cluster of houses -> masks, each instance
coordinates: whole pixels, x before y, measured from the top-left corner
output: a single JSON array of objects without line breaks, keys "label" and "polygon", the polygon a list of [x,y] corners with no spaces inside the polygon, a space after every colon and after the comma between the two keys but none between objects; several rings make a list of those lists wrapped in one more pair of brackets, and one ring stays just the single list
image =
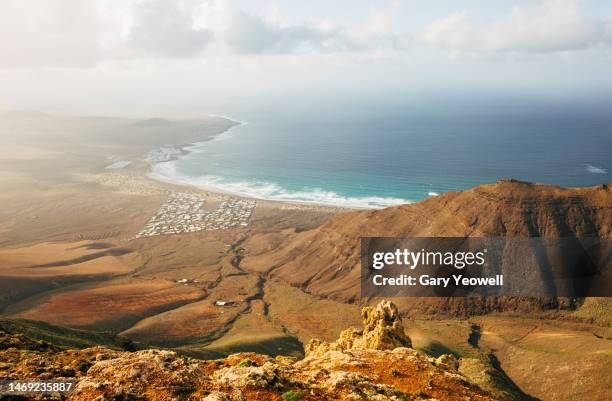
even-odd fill
[{"label": "cluster of houses", "polygon": [[233,198],[228,198],[222,201],[215,210],[209,211],[204,208],[206,198],[200,194],[177,192],[172,192],[167,200],[139,233],[136,237],[148,237],[158,235],[165,235],[191,233],[200,231],[246,227],[256,205],[256,201]]},{"label": "cluster of houses", "polygon": [[221,202],[221,203],[217,209],[205,215],[204,219],[206,223],[206,229],[210,230],[219,229],[224,229],[248,226],[249,221],[254,209],[256,206],[256,201],[236,198],[229,198]]}]

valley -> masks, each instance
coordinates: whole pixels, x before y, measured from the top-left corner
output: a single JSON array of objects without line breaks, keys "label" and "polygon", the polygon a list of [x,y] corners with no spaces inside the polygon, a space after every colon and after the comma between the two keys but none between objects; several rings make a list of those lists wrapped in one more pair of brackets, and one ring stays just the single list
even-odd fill
[{"label": "valley", "polygon": [[[8,148],[0,160],[3,190],[0,195],[0,328],[8,333],[22,333],[67,348],[83,348],[101,344],[116,349],[165,348],[194,358],[221,358],[240,351],[303,358],[306,344],[313,338],[331,342],[347,327],[361,325],[361,306],[377,304],[377,299],[359,299],[359,239],[363,236],[489,236],[528,237],[589,236],[612,237],[612,189],[607,185],[577,190],[505,180],[464,191],[443,194],[422,202],[379,210],[361,211],[251,199],[156,181],[147,176],[146,141],[164,144],[176,135],[189,142],[206,130],[212,136],[229,126],[221,120],[161,126],[124,121],[63,120],[60,125],[80,132],[83,126],[116,130],[116,124],[135,134],[127,141],[116,135],[96,146],[77,145],[69,152],[52,140],[39,141],[33,132],[20,140],[39,149],[18,156]],[[612,306],[610,299],[420,298],[393,298],[404,321],[404,327],[415,349],[434,358],[445,354],[482,360],[527,399],[554,400],[600,400],[612,386]],[[18,116],[11,119],[13,126],[50,124],[48,117]],[[132,162],[119,171],[106,169],[110,154]],[[211,221],[191,222],[204,217],[200,209],[217,213]],[[170,222],[172,227],[155,226],[158,221]],[[184,210],[191,226],[180,221]],[[56,129],[64,137],[72,131]],[[180,213],[165,213],[176,206]]]}]

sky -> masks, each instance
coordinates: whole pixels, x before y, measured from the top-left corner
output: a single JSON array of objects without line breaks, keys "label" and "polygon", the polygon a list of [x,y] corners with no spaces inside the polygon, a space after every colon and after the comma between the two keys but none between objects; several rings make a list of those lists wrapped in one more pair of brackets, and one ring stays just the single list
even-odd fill
[{"label": "sky", "polygon": [[387,92],[404,94],[482,92],[558,97],[595,98],[606,95],[612,87],[612,3],[608,0],[511,0],[507,1],[463,0],[334,0],[277,0],[39,0],[34,3],[17,0],[0,0],[0,109],[30,109],[76,113],[231,112],[232,106],[255,104],[274,98],[295,101],[333,96],[384,96]]}]

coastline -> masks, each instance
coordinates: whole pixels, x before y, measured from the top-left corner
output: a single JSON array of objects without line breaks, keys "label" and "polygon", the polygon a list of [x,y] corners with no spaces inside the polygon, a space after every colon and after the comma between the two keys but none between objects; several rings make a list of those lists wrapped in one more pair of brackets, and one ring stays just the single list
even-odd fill
[{"label": "coastline", "polygon": [[[213,141],[222,140],[226,136],[231,134],[232,130],[248,124],[248,122],[234,119],[226,116],[214,115],[211,114],[206,116],[226,119],[234,124],[221,132],[204,139],[190,143],[176,144],[155,148],[150,150],[142,161],[147,164],[145,169],[140,171],[144,179],[149,179],[162,184],[175,186],[193,189],[216,195],[227,196],[250,200],[255,200],[273,207],[277,207],[283,209],[307,209],[315,211],[332,212],[350,211],[360,209],[336,205],[323,204],[308,202],[290,201],[262,198],[247,195],[223,189],[215,186],[205,185],[199,185],[174,179],[168,178],[160,174],[156,174],[154,170],[155,166],[159,164],[174,162],[193,153],[193,149]],[[158,152],[162,149],[171,150],[160,158],[150,157],[152,153]]]},{"label": "coastline", "polygon": [[[208,115],[210,117],[222,118],[234,124],[221,132],[210,136],[208,138],[193,142],[178,144],[174,144],[156,148],[150,150],[144,160],[144,161],[148,163],[150,167],[157,163],[169,162],[178,160],[182,157],[192,153],[191,149],[205,143],[215,141],[231,132],[234,128],[249,124],[246,122],[238,121],[224,116]],[[161,149],[176,150],[176,152],[171,152],[167,154],[167,157],[158,158],[151,158],[151,154],[161,150]]]},{"label": "coastline", "polygon": [[[374,210],[413,202],[405,199],[375,196],[365,196],[355,197],[340,195],[335,192],[318,189],[291,192],[273,182],[264,182],[258,186],[249,182],[243,182],[227,183],[223,185],[214,185],[210,181],[222,180],[222,177],[204,175],[199,177],[188,178],[172,177],[173,172],[165,174],[160,171],[166,163],[168,171],[173,168],[172,163],[197,152],[197,148],[218,140],[222,140],[232,133],[232,130],[248,124],[248,122],[236,120],[226,116],[208,115],[213,117],[223,118],[235,124],[220,133],[199,141],[187,144],[171,145],[165,153],[158,148],[150,151],[149,155],[156,152],[161,153],[161,157],[147,157],[145,161],[148,167],[145,173],[147,178],[163,183],[199,189],[204,191],[247,199],[292,205],[298,205],[329,210]],[[264,194],[257,196],[252,193],[257,192],[268,192],[268,197]],[[236,189],[227,189],[228,186]]]}]

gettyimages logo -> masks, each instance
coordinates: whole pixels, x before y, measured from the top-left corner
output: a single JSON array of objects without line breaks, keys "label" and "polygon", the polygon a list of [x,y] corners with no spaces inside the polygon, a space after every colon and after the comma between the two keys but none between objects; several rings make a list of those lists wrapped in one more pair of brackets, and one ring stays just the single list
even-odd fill
[{"label": "gettyimages logo", "polygon": [[390,297],[394,296],[429,297],[517,296],[524,297],[565,297],[612,296],[612,240],[602,238],[561,238],[557,239],[533,238],[504,238],[500,237],[484,238],[369,238],[362,238],[361,249],[361,297]]},{"label": "gettyimages logo", "polygon": [[453,252],[427,251],[424,249],[415,252],[405,248],[403,249],[396,249],[395,252],[374,252],[372,267],[375,269],[381,269],[387,265],[403,265],[413,270],[420,266],[451,266],[457,269],[462,269],[468,266],[484,266],[486,262],[485,256],[488,253],[486,248],[481,251],[475,252]]}]

